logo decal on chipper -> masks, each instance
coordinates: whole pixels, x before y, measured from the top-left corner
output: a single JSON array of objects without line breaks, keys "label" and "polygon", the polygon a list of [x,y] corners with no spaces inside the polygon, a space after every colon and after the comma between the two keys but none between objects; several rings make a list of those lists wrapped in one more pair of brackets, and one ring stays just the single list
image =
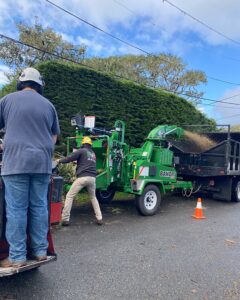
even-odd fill
[{"label": "logo decal on chipper", "polygon": [[175,176],[175,172],[171,171],[160,171],[160,176],[163,177],[169,177],[174,178]]}]

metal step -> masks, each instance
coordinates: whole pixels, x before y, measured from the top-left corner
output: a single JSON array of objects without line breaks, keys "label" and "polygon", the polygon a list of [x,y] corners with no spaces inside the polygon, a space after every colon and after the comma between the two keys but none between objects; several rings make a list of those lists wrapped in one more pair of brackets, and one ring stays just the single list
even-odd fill
[{"label": "metal step", "polygon": [[39,262],[35,260],[27,260],[27,265],[17,268],[13,267],[7,268],[1,268],[0,266],[0,277],[10,276],[18,273],[36,268],[40,267],[42,265],[56,260],[57,257],[55,256],[47,256],[47,259],[43,261]]}]

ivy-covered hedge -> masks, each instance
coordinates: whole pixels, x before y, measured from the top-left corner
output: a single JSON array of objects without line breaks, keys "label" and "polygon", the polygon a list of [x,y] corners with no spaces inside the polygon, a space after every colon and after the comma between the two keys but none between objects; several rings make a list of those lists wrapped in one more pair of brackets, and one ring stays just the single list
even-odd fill
[{"label": "ivy-covered hedge", "polygon": [[[132,145],[138,145],[142,143],[144,138],[152,128],[160,124],[173,124],[177,125],[186,124],[213,124],[213,121],[208,119],[190,103],[184,99],[169,93],[140,86],[128,81],[118,80],[106,75],[80,66],[67,63],[57,62],[46,62],[38,66],[39,71],[43,74],[46,85],[44,92],[44,96],[51,100],[58,112],[62,132],[60,140],[63,146],[64,140],[66,136],[75,134],[70,124],[70,117],[75,114],[80,112],[86,115],[96,115],[96,126],[110,129],[117,118],[126,121],[126,133],[127,141]],[[2,95],[9,91],[13,88],[13,84],[1,90]]]}]

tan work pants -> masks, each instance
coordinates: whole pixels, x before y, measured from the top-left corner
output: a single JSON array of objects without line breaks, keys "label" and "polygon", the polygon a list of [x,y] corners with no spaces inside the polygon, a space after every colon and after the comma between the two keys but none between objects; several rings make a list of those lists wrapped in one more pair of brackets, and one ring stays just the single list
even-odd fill
[{"label": "tan work pants", "polygon": [[74,198],[84,187],[86,187],[94,210],[95,214],[97,220],[102,220],[102,216],[99,204],[95,194],[96,188],[96,179],[93,177],[87,176],[85,177],[81,177],[76,179],[73,183],[71,187],[66,196],[64,207],[62,214],[62,221],[69,221],[70,217],[71,210]]}]

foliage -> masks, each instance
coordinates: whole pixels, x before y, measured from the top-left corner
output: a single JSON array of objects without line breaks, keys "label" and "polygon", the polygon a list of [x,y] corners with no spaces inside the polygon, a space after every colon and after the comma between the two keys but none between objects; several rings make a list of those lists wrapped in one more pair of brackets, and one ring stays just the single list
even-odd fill
[{"label": "foliage", "polygon": [[[56,62],[44,62],[38,66],[39,71],[43,74],[46,84],[44,95],[53,102],[58,112],[62,134],[60,138],[60,144],[56,150],[63,152],[65,140],[66,136],[74,136],[74,129],[70,123],[70,117],[80,112],[86,115],[96,115],[96,126],[111,129],[116,119],[120,119],[126,122],[126,134],[127,142],[134,146],[140,145],[151,129],[160,124],[173,124],[177,125],[190,124],[215,124],[214,121],[208,119],[190,103],[186,100],[170,93],[148,88],[142,85],[138,85],[128,81],[121,81],[105,75],[83,67],[69,63]],[[4,90],[9,92],[9,88],[5,87]]]},{"label": "foliage", "polygon": [[196,87],[199,85],[207,82],[206,76],[203,71],[193,70],[187,70],[187,65],[183,62],[181,58],[174,55],[166,54],[159,54],[157,55],[148,55],[150,56],[136,55],[114,56],[107,58],[95,58],[87,59],[86,62],[90,65],[99,70],[109,72],[118,76],[126,77],[141,84],[145,84],[155,88],[163,89],[178,94],[184,94],[188,97],[192,97],[196,100],[204,94],[198,91]]},{"label": "foliage", "polygon": [[240,125],[239,124],[237,125],[231,126],[231,131],[234,132],[240,132]]},{"label": "foliage", "polygon": [[63,177],[65,182],[73,182],[76,178],[76,165],[73,163],[70,163],[66,164],[59,164],[58,167],[59,174]]},{"label": "foliage", "polygon": [[10,83],[4,86],[0,89],[0,99],[5,95],[10,93],[16,90],[16,81],[14,80],[13,79]]},{"label": "foliage", "polygon": [[31,26],[25,24],[19,23],[16,25],[19,32],[19,41],[36,47],[44,51],[43,52],[20,44],[17,44],[11,41],[3,39],[0,43],[0,58],[4,63],[5,65],[9,66],[12,70],[12,74],[7,74],[10,79],[16,74],[20,72],[24,67],[31,66],[43,61],[52,60],[57,58],[47,53],[48,52],[56,54],[61,56],[67,58],[80,62],[84,57],[86,51],[85,46],[76,46],[63,40],[61,36],[56,33],[50,28],[44,28],[36,22],[35,25]]}]

